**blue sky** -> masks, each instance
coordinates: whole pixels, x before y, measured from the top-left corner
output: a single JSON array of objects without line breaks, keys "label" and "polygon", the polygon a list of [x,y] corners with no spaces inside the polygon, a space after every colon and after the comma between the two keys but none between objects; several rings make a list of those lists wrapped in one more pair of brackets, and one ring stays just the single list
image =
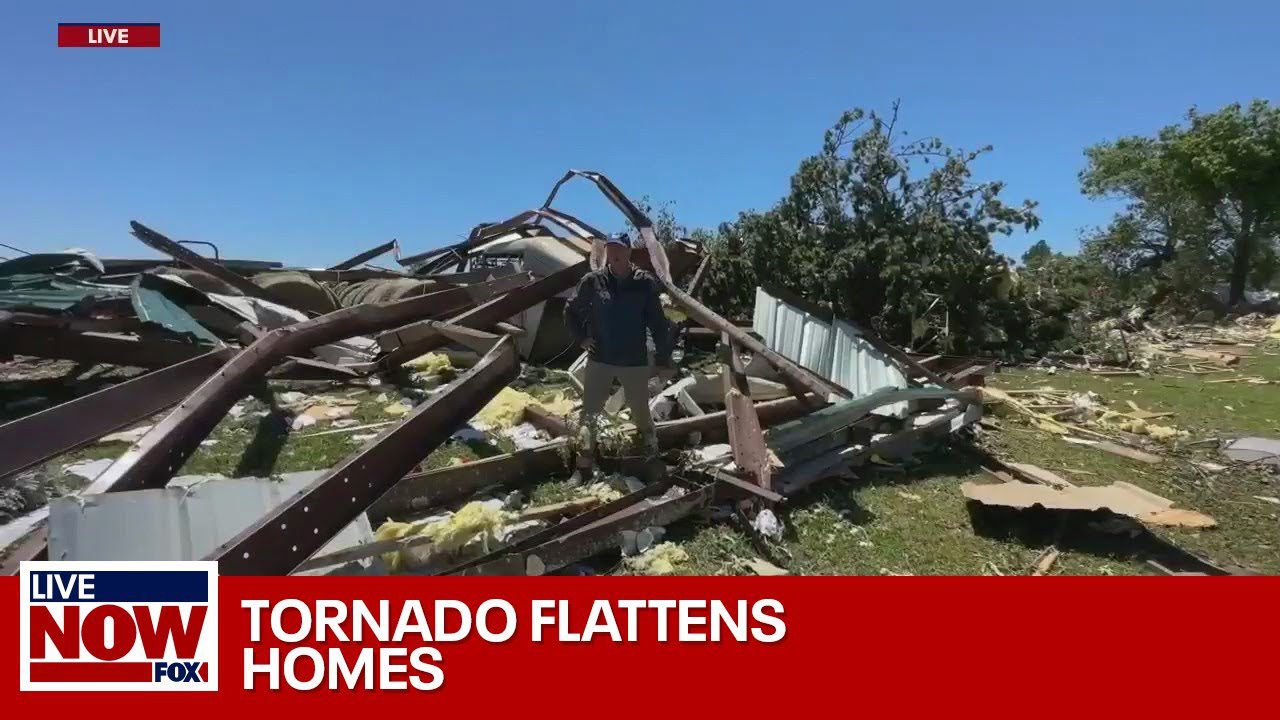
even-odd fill
[{"label": "blue sky", "polygon": [[[680,223],[710,228],[746,209],[767,209],[786,192],[790,175],[843,109],[857,105],[882,109],[901,98],[904,128],[960,147],[996,146],[977,168],[980,177],[1007,181],[1006,200],[1037,199],[1045,222],[1037,233],[998,241],[998,249],[1016,256],[1039,237],[1066,251],[1076,248],[1079,228],[1106,222],[1113,207],[1081,197],[1076,177],[1085,145],[1126,134],[1150,133],[1196,105],[1207,108],[1275,93],[1280,75],[1280,3],[1270,2],[1018,3],[600,2],[96,2],[8,2],[0,15],[0,241],[35,251],[87,246],[109,256],[151,256],[126,230],[134,218],[176,238],[215,241],[225,255],[323,266],[395,236],[409,253],[451,242],[478,222],[500,219],[541,203],[550,185],[570,166],[605,171],[629,194],[673,202]],[[57,21],[159,21],[164,35],[160,50],[56,49]],[[622,222],[585,184],[567,191],[559,206],[611,230]]]}]

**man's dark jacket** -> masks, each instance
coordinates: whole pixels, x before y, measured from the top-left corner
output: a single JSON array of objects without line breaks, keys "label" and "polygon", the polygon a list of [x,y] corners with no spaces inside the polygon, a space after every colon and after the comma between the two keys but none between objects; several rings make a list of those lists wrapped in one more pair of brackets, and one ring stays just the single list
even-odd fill
[{"label": "man's dark jacket", "polygon": [[589,354],[594,361],[617,366],[648,366],[646,331],[652,333],[655,349],[655,360],[660,366],[669,364],[674,342],[670,324],[663,313],[659,296],[660,282],[648,272],[634,267],[629,276],[618,277],[605,267],[585,275],[579,283],[566,308],[567,323],[575,341],[580,345],[588,338],[595,342],[595,350]]}]

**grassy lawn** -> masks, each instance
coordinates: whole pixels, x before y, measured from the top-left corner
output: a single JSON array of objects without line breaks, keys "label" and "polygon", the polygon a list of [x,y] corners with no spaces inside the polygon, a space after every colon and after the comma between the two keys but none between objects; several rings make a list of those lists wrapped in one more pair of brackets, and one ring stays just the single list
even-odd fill
[{"label": "grassy lawn", "polygon": [[[1097,392],[1107,404],[1125,409],[1124,400],[1132,400],[1147,411],[1176,413],[1158,422],[1190,431],[1192,437],[1177,444],[1156,444],[1150,449],[1169,458],[1157,466],[1068,443],[1009,414],[999,419],[1000,429],[985,433],[983,443],[1004,460],[1037,464],[1081,485],[1127,481],[1175,501],[1175,506],[1204,512],[1218,520],[1218,528],[1203,530],[1168,529],[1156,531],[1183,548],[1213,560],[1268,574],[1280,573],[1280,507],[1254,497],[1280,497],[1280,476],[1252,467],[1233,467],[1215,474],[1198,470],[1188,461],[1195,459],[1230,464],[1215,449],[1186,447],[1189,441],[1250,435],[1280,437],[1280,384],[1210,383],[1206,380],[1258,376],[1280,383],[1280,347],[1256,348],[1235,372],[1193,376],[1104,377],[1081,372],[1016,369],[988,378],[1000,389],[1050,388]],[[788,533],[774,550],[775,560],[797,574],[1028,574],[1053,534],[1031,532],[1028,539],[992,539],[975,534],[959,486],[964,480],[992,481],[957,452],[939,449],[898,475],[863,468],[857,480],[826,481],[815,494],[793,500],[783,514]],[[1140,548],[1125,538],[1104,537],[1085,528],[1062,551],[1050,572],[1054,574],[1144,574],[1153,572]],[[682,573],[715,574],[744,572],[739,558],[758,555],[744,536],[730,527],[689,524],[673,535],[691,555]]]},{"label": "grassy lawn", "polygon": [[[409,394],[394,386],[358,387],[277,384],[272,387],[273,394],[245,398],[236,404],[243,409],[238,417],[227,414],[175,475],[220,474],[230,477],[276,475],[290,472],[329,468],[356,451],[369,436],[385,430],[387,426],[336,433],[326,432],[335,429],[331,423],[323,421],[309,427],[293,430],[289,425],[294,412],[279,407],[280,399],[286,392],[298,392],[357,403],[350,417],[363,425],[397,420],[399,416],[388,413],[385,408]],[[117,457],[129,448],[126,442],[99,442],[55,458],[41,468],[55,494],[74,491],[88,482],[64,471],[64,467],[81,461]],[[424,468],[442,467],[458,460],[468,461],[502,452],[509,448],[477,441],[451,441],[436,450],[423,463]],[[161,413],[140,424],[149,424],[161,420],[167,413]]]}]

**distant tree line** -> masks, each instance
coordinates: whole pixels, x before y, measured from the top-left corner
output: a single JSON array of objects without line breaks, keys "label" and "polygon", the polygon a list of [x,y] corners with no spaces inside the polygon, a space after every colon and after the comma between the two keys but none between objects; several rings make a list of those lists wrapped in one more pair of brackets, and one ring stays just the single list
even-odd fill
[{"label": "distant tree line", "polygon": [[[1039,227],[1035,201],[1004,202],[1002,181],[976,179],[973,164],[992,147],[969,151],[952,148],[933,136],[913,139],[900,127],[897,103],[886,115],[857,108],[844,113],[824,137],[820,152],[801,161],[786,196],[766,212],[747,211],[713,231],[694,231],[713,257],[699,297],[723,314],[749,318],[756,286],[765,282],[785,287],[879,332],[892,342],[929,352],[986,353],[1020,356],[1078,345],[1080,328],[1095,320],[1122,314],[1135,305],[1151,310],[1166,307],[1189,313],[1215,305],[1215,289],[1225,284],[1225,307],[1239,304],[1248,288],[1275,285],[1280,267],[1280,111],[1262,100],[1246,106],[1230,105],[1208,115],[1191,109],[1184,124],[1169,126],[1152,137],[1127,137],[1086,148],[1080,187],[1088,197],[1124,198],[1128,204],[1107,226],[1087,232],[1076,255],[1057,254],[1042,239],[1023,256],[1023,267],[994,250],[993,237]],[[674,225],[668,207],[659,225]]]}]

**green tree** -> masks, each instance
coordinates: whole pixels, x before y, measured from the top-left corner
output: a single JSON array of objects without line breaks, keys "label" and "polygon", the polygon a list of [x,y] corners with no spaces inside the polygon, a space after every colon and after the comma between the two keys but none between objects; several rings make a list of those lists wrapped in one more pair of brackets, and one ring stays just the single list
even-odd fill
[{"label": "green tree", "polygon": [[1274,239],[1280,223],[1280,110],[1259,99],[1246,108],[1237,103],[1210,114],[1188,111],[1187,124],[1165,127],[1154,137],[1129,137],[1092,146],[1086,150],[1087,166],[1080,177],[1084,193],[1093,197],[1125,197],[1130,204],[1107,229],[1089,239],[1098,255],[1118,269],[1131,272],[1158,271],[1185,252],[1190,255],[1173,274],[1192,278],[1197,265],[1202,283],[1217,278],[1204,271],[1226,260],[1230,305],[1241,301],[1254,263],[1269,263],[1274,253]]},{"label": "green tree", "polygon": [[952,149],[936,138],[910,140],[898,127],[898,104],[887,117],[857,108],[844,113],[826,134],[820,153],[803,160],[792,178],[790,193],[768,212],[743,212],[735,222],[722,225],[709,245],[714,255],[703,297],[728,314],[742,315],[752,307],[755,285],[763,279],[839,309],[841,313],[904,346],[919,334],[912,331],[937,297],[949,315],[951,335],[940,339],[940,350],[1004,349],[1012,335],[1022,335],[1011,295],[1016,279],[1009,259],[995,252],[991,237],[1039,226],[1034,201],[1008,206],[1000,198],[1004,183],[974,179],[973,163],[992,148],[967,151]]},{"label": "green tree", "polygon": [[1046,241],[1042,239],[1035,243],[1023,254],[1022,259],[1023,264],[1029,268],[1036,268],[1044,265],[1053,258],[1054,253]]}]

